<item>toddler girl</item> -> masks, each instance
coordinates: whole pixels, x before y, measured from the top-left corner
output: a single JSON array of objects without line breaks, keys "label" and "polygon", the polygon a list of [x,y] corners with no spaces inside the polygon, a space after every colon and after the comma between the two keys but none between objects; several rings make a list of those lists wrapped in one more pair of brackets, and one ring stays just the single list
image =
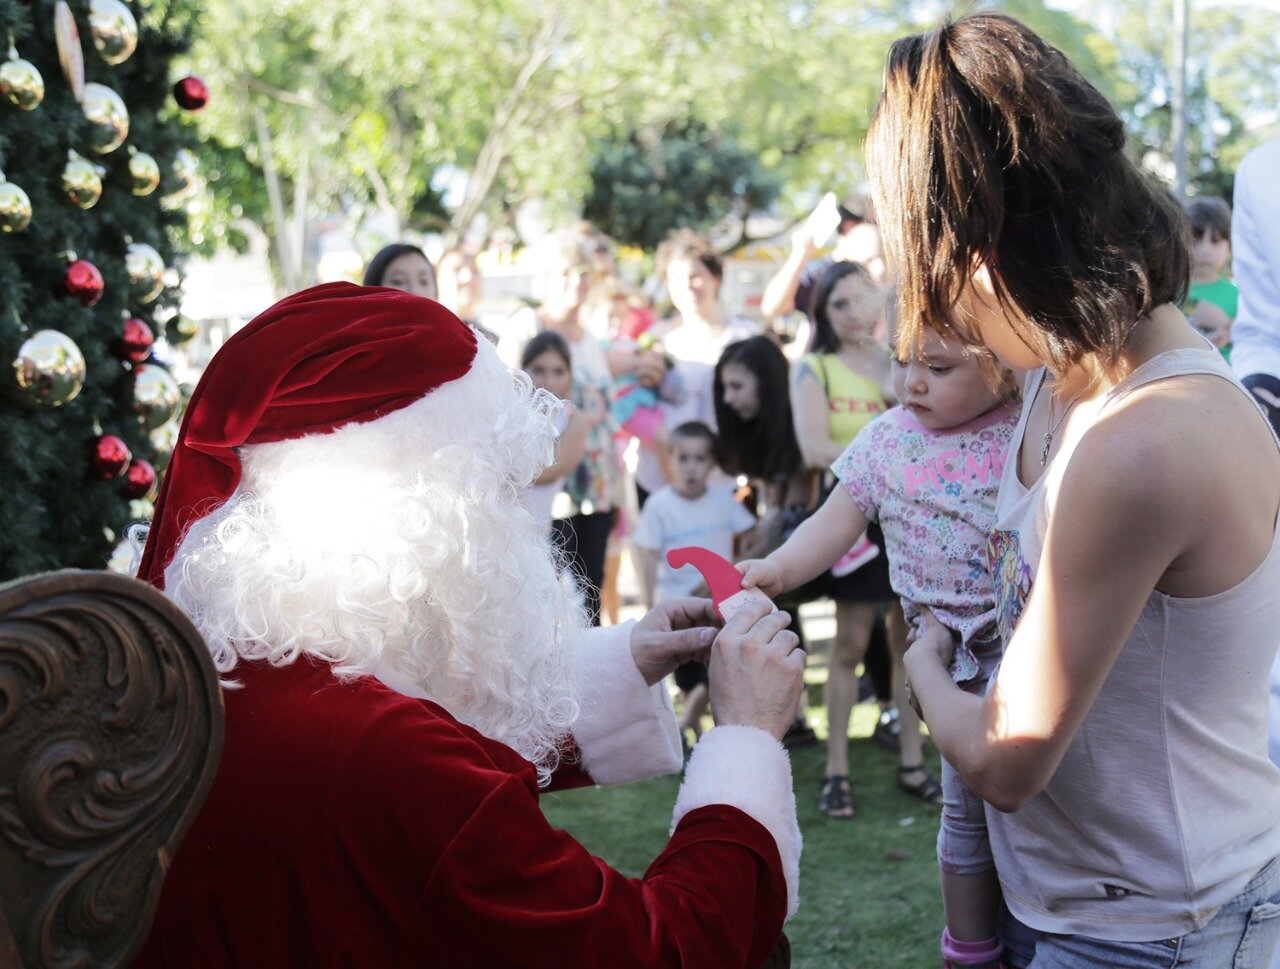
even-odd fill
[{"label": "toddler girl", "polygon": [[[776,596],[811,580],[843,556],[869,523],[878,521],[884,533],[892,588],[902,599],[907,621],[914,621],[928,608],[952,633],[957,645],[951,675],[968,690],[981,695],[999,659],[995,587],[986,562],[1001,471],[1017,420],[1007,371],[999,372],[993,358],[928,333],[917,355],[894,365],[894,387],[900,404],[868,423],[832,467],[841,485],[782,547],[764,559],[742,562],[743,584]],[[983,804],[943,761],[944,807],[938,845],[947,923],[942,942],[945,966],[1001,966],[995,921],[1000,895],[985,826]]]},{"label": "toddler girl", "polygon": [[551,331],[543,331],[532,338],[523,350],[521,365],[536,388],[546,390],[562,400],[562,406],[554,418],[559,436],[554,460],[525,493],[526,504],[535,516],[545,521],[549,530],[556,496],[562,491],[567,475],[576,468],[583,458],[587,429],[587,418],[570,403],[574,388],[568,344],[560,335]]}]

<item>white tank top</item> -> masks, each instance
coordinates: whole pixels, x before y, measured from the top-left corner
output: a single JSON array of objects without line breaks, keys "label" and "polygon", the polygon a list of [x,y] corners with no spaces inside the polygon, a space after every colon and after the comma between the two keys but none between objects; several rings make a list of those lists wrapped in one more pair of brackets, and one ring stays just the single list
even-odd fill
[{"label": "white tank top", "polygon": [[[1280,643],[1280,529],[1265,560],[1249,577],[1225,592],[1201,598],[1175,598],[1154,590],[1083,724],[1046,788],[1011,815],[987,810],[993,850],[1006,900],[1014,916],[1039,931],[1121,941],[1155,941],[1199,929],[1280,851],[1280,771],[1267,759],[1268,674]],[[1070,454],[1064,447],[1029,490],[1021,484],[1017,461],[1031,404],[1045,373],[1040,370],[1027,376],[1022,417],[1012,441],[1001,484],[991,548],[1003,632],[1012,627],[1034,581],[1053,503]],[[1102,410],[1144,384],[1182,375],[1211,374],[1235,382],[1220,354],[1209,350],[1183,349],[1160,354],[1138,368],[1103,399]]]}]

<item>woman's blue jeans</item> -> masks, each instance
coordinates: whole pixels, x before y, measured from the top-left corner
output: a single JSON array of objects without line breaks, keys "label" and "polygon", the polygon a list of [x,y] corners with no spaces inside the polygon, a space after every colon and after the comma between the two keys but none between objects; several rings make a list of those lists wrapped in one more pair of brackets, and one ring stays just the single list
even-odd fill
[{"label": "woman's blue jeans", "polygon": [[1206,926],[1180,937],[1149,942],[1114,942],[1075,935],[1070,936],[1041,933],[1020,923],[1004,908],[1001,913],[1000,934],[1006,948],[1005,959],[1013,969],[1085,969],[1089,967],[1117,969],[1267,969],[1280,938],[1280,860],[1268,862],[1239,895],[1225,904]]}]

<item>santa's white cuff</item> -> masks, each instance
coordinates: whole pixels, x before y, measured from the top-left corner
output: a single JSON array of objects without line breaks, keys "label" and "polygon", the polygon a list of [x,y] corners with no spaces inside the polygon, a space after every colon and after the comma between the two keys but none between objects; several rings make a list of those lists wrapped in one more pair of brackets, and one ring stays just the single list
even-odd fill
[{"label": "santa's white cuff", "polygon": [[679,771],[683,760],[679,733],[669,693],[663,682],[648,687],[636,665],[630,648],[634,621],[622,625],[590,630],[583,636],[575,662],[575,679],[582,713],[572,732],[581,753],[582,765],[596,783],[608,786]]},{"label": "santa's white cuff", "polygon": [[704,735],[694,748],[675,807],[673,829],[686,814],[700,807],[723,803],[738,808],[763,825],[773,837],[779,852],[788,892],[788,919],[797,911],[799,899],[799,862],[802,840],[797,820],[789,756],[780,742],[766,731],[746,726],[717,726]]}]

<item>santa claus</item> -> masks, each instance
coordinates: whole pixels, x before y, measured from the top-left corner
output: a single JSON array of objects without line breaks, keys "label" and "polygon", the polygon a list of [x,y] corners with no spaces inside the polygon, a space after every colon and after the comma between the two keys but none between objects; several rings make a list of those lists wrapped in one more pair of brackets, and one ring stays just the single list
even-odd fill
[{"label": "santa claus", "polygon": [[[783,614],[751,608],[716,630],[709,602],[673,602],[633,624],[588,632],[580,604],[561,584],[543,525],[522,508],[519,495],[554,454],[553,400],[504,367],[486,341],[436,303],[391,290],[329,284],[286,298],[232,337],[210,364],[190,401],[144,553],[140,575],[165,589],[201,629],[225,684],[225,748],[211,793],[171,864],[152,930],[136,965],[144,967],[641,966],[756,967],[768,958],[797,899],[799,838],[787,755],[779,742],[797,704],[804,658]],[[671,840],[642,878],[626,878],[546,822],[537,802],[541,790],[588,783],[612,784],[680,769],[680,744],[662,677],[691,655],[709,659],[719,725],[696,746],[676,803]]]}]

